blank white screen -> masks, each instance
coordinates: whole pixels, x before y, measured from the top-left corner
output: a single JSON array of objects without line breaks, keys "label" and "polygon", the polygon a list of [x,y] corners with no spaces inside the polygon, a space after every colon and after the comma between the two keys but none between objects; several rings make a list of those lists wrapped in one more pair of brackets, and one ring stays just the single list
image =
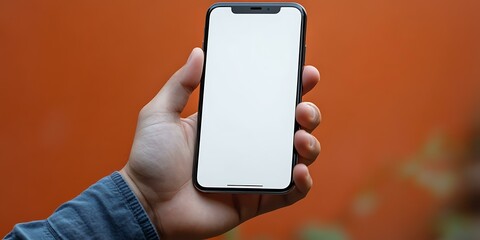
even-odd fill
[{"label": "blank white screen", "polygon": [[204,187],[227,188],[240,188],[249,187],[237,185],[260,185],[265,189],[284,189],[290,184],[293,158],[293,144],[298,74],[301,24],[301,11],[292,7],[282,7],[278,14],[234,14],[229,7],[218,7],[211,11],[209,23],[201,124],[197,176],[198,183]]}]

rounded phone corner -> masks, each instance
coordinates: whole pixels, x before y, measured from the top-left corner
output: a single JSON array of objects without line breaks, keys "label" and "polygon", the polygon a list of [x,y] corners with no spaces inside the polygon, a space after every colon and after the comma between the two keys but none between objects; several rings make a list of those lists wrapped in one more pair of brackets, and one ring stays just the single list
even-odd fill
[{"label": "rounded phone corner", "polygon": [[196,189],[202,192],[208,192],[208,189],[210,188],[201,185],[196,177],[193,180],[193,184]]},{"label": "rounded phone corner", "polygon": [[291,7],[295,8],[300,11],[300,12],[302,16],[306,16],[307,14],[306,10],[305,9],[302,5],[298,3],[293,2],[291,3],[283,3],[282,6],[285,7]]},{"label": "rounded phone corner", "polygon": [[305,14],[306,16],[306,11],[304,7],[302,7],[304,6],[298,3],[293,3],[291,4],[302,12],[302,14]]},{"label": "rounded phone corner", "polygon": [[279,190],[275,192],[278,194],[287,194],[291,191],[292,191],[294,186],[295,186],[293,179],[294,178],[292,178],[289,183],[285,188],[279,189],[277,189]]},{"label": "rounded phone corner", "polygon": [[224,3],[215,3],[211,5],[207,10],[207,19],[208,17],[214,9],[215,9],[219,7],[227,7],[228,5]]}]

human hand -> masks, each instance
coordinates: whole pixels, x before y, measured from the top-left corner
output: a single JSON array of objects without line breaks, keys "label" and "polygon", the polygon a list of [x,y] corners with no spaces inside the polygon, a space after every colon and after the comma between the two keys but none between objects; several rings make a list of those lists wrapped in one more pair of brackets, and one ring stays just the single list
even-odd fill
[{"label": "human hand", "polygon": [[[192,181],[192,173],[197,127],[197,113],[183,119],[179,116],[185,106],[192,91],[198,86],[201,77],[204,58],[203,51],[196,47],[192,52],[186,64],[173,75],[160,91],[140,112],[134,141],[128,163],[120,172],[141,202],[162,239],[191,239],[206,238],[221,234],[247,220],[256,216],[294,203],[306,196],[312,185],[312,181],[307,166],[313,163],[320,151],[320,144],[316,138],[310,134],[320,123],[321,115],[317,107],[312,103],[303,102],[298,105],[296,111],[296,119],[302,129],[295,132],[294,145],[299,155],[299,163],[293,168],[293,178],[295,186],[289,193],[282,195],[207,193],[203,193],[194,188]],[[317,83],[320,77],[317,69],[311,66],[305,66],[303,72],[303,93],[310,91]]]}]

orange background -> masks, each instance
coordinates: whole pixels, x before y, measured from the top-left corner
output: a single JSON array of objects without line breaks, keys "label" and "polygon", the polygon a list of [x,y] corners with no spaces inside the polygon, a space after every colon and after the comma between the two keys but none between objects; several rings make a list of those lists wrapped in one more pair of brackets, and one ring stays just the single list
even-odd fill
[{"label": "orange background", "polygon": [[[322,73],[321,84],[303,99],[315,102],[322,110],[324,121],[314,134],[322,142],[322,153],[311,169],[314,179],[314,188],[305,200],[291,207],[251,220],[240,227],[240,235],[247,240],[265,235],[274,239],[294,237],[306,225],[338,225],[353,239],[423,239],[432,237],[432,221],[445,198],[439,198],[413,181],[400,179],[390,170],[421,150],[432,134],[441,132],[458,153],[464,148],[480,105],[480,2],[475,0],[380,1],[376,0],[326,0],[320,1],[300,1],[308,13],[306,64],[316,65]],[[62,203],[74,197],[97,180],[122,167],[128,159],[138,112],[186,60],[192,48],[202,44],[205,11],[214,1],[60,1],[0,0],[0,236],[7,234],[15,223],[46,218]],[[352,203],[364,189],[373,189],[377,200],[374,209],[364,214],[352,212]],[[198,95],[196,91],[185,112],[189,114],[195,111]]]}]

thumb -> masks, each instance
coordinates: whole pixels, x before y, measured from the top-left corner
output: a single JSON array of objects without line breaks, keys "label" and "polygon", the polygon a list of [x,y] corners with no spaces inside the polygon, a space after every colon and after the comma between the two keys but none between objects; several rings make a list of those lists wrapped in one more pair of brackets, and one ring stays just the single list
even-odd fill
[{"label": "thumb", "polygon": [[191,53],[185,65],[176,72],[167,82],[156,96],[148,103],[154,112],[180,113],[185,106],[192,92],[199,84],[202,72],[204,57],[202,49],[198,48],[194,48]]}]

